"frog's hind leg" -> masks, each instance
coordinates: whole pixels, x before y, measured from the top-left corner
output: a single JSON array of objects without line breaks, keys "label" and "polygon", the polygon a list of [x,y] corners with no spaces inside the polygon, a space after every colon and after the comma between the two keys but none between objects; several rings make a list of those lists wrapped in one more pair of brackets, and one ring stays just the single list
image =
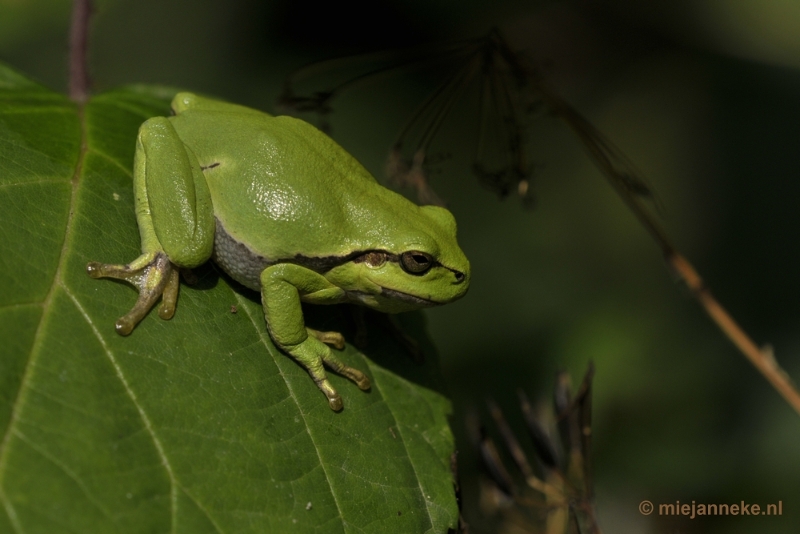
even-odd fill
[{"label": "frog's hind leg", "polygon": [[139,296],[133,308],[125,315],[117,320],[114,327],[119,335],[129,335],[133,329],[145,316],[161,296],[162,304],[159,310],[159,316],[163,319],[169,319],[174,315],[179,288],[179,272],[171,263],[163,252],[154,253],[144,254],[128,265],[106,264],[91,261],[87,266],[87,273],[93,278],[112,278],[125,281],[136,287],[139,291]]}]

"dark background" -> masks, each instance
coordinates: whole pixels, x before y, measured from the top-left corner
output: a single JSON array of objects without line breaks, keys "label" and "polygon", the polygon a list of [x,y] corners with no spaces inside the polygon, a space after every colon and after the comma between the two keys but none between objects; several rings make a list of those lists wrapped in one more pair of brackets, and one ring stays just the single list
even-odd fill
[{"label": "dark background", "polygon": [[[800,6],[776,0],[758,2],[635,0],[541,2],[409,1],[366,4],[189,0],[111,0],[99,2],[92,32],[90,62],[97,91],[128,83],[159,83],[207,93],[270,111],[286,75],[310,62],[356,52],[478,35],[497,25],[515,47],[540,60],[551,84],[615,142],[647,177],[663,205],[663,222],[684,254],[692,260],[716,295],[758,343],[771,343],[788,374],[800,378],[798,243],[800,220],[796,206],[800,191]],[[665,268],[657,249],[602,178],[568,130],[546,115],[531,122],[537,206],[526,212],[514,198],[501,201],[477,184],[469,171],[469,129],[459,127],[471,111],[464,105],[439,139],[441,149],[454,155],[434,176],[433,185],[459,219],[459,239],[473,265],[473,283],[467,299],[427,313],[452,395],[467,518],[476,533],[498,531],[478,507],[475,458],[463,431],[463,414],[493,396],[517,426],[516,387],[548,403],[555,371],[566,368],[578,382],[590,359],[596,364],[594,433],[597,503],[604,533],[795,532],[800,524],[800,419],[711,323]],[[358,87],[338,100],[331,119],[334,137],[380,178],[388,146],[429,86],[425,77],[398,78]],[[69,2],[62,0],[0,0],[0,58],[57,91],[66,89]],[[783,517],[736,517],[687,520],[640,516],[637,506],[642,499],[658,502],[757,503],[763,506],[783,500]]]}]

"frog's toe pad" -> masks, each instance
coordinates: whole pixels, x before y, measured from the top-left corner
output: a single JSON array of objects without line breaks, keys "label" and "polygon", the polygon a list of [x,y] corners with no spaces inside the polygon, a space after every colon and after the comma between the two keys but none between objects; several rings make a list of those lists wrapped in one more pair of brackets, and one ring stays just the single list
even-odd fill
[{"label": "frog's toe pad", "polygon": [[340,395],[336,394],[328,398],[329,406],[333,411],[340,412],[343,408],[343,403]]},{"label": "frog's toe pad", "polygon": [[119,335],[126,336],[130,334],[135,326],[135,325],[126,315],[116,321],[115,326],[115,330]]},{"label": "frog's toe pad", "polygon": [[330,408],[334,411],[341,411],[343,408],[343,402],[340,396],[324,375],[315,378],[318,387],[323,394],[327,397]]},{"label": "frog's toe pad", "polygon": [[354,380],[357,386],[363,391],[368,391],[371,387],[371,383],[369,378],[365,374],[358,372],[362,375],[360,379]]},{"label": "frog's toe pad", "polygon": [[102,272],[104,265],[98,262],[89,262],[86,267],[87,273],[91,278],[98,279],[103,277]]}]

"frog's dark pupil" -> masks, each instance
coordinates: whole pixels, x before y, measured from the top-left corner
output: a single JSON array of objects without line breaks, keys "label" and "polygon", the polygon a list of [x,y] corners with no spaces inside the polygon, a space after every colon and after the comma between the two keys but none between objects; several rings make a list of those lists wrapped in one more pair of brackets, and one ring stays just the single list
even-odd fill
[{"label": "frog's dark pupil", "polygon": [[401,263],[404,269],[407,272],[411,274],[422,274],[428,271],[432,265],[432,258],[428,255],[424,253],[416,251],[409,251],[401,255]]}]

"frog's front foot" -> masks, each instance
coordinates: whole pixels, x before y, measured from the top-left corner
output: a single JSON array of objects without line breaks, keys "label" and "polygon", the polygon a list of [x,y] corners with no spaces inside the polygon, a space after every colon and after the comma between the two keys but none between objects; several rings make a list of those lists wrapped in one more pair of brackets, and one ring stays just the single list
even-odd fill
[{"label": "frog's front foot", "polygon": [[137,288],[139,292],[138,300],[130,312],[117,320],[115,327],[118,334],[126,336],[131,333],[133,329],[145,316],[161,297],[163,302],[158,312],[161,319],[169,319],[174,315],[179,289],[179,270],[170,261],[163,251],[144,254],[129,264],[125,265],[111,264],[103,264],[96,262],[87,263],[87,273],[93,278],[113,278],[126,281]]},{"label": "frog's front foot", "polygon": [[345,364],[333,353],[331,349],[321,342],[321,337],[328,337],[331,345],[340,338],[343,345],[343,339],[340,334],[333,332],[319,332],[308,328],[310,336],[303,342],[296,346],[283,348],[305,367],[318,387],[327,398],[331,409],[338,412],[344,407],[341,397],[331,384],[325,372],[325,367],[355,383],[361,390],[366,391],[370,389],[371,385],[369,378],[362,372]]}]

